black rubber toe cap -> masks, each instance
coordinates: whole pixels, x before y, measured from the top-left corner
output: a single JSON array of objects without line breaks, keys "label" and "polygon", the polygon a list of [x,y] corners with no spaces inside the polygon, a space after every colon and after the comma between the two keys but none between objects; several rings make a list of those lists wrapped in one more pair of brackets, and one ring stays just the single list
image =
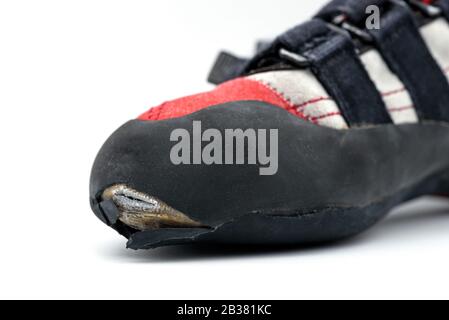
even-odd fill
[{"label": "black rubber toe cap", "polygon": [[[109,225],[113,225],[116,218],[113,210],[101,210],[98,199],[102,192],[111,185],[123,184],[161,200],[195,220],[213,228],[248,215],[281,216],[289,217],[338,208],[356,208],[370,205],[415,184],[447,167],[449,144],[448,126],[436,124],[386,125],[361,129],[335,130],[318,126],[296,117],[278,107],[255,101],[229,103],[209,108],[182,118],[154,122],[134,120],[127,123],[113,134],[101,149],[93,167],[90,189],[91,204],[97,216]],[[191,133],[193,121],[201,121],[203,131],[212,128],[223,132],[227,129],[278,129],[278,171],[274,176],[261,176],[258,165],[174,165],[170,158],[170,152],[175,143],[169,140],[173,130],[184,129]],[[121,233],[127,235],[126,227]]]},{"label": "black rubber toe cap", "polygon": [[[125,184],[135,189],[160,199],[174,208],[207,225],[213,226],[227,222],[238,216],[258,211],[264,208],[273,208],[285,205],[293,190],[285,183],[285,174],[297,167],[288,154],[282,155],[283,172],[272,176],[260,176],[260,165],[174,165],[170,158],[171,149],[177,143],[169,141],[173,130],[182,129],[192,132],[193,121],[201,121],[203,131],[212,128],[223,132],[227,129],[278,129],[289,125],[300,124],[310,127],[315,127],[277,107],[258,102],[239,102],[212,107],[186,117],[163,121],[146,121],[134,120],[127,123],[115,132],[108,140],[99,152],[92,171],[90,189],[91,205],[98,217],[104,222],[110,225],[114,223],[114,215],[104,213],[99,206],[99,197],[106,188],[116,184]],[[247,153],[244,160],[247,164]]]}]

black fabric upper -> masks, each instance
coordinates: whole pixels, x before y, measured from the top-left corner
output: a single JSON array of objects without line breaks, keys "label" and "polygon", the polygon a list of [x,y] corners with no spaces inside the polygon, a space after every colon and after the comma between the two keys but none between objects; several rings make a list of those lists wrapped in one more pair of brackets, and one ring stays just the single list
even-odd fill
[{"label": "black fabric upper", "polygon": [[424,120],[449,121],[449,83],[442,69],[437,63],[430,52],[415,23],[409,8],[396,4],[392,4],[390,8],[382,16],[380,29],[370,31],[375,41],[375,45],[393,72],[401,79],[411,96],[420,119]]},{"label": "black fabric upper", "polygon": [[381,97],[362,64],[349,36],[332,29],[323,21],[315,19],[302,25],[295,27],[278,38],[272,46],[277,49],[284,49],[302,56],[310,63],[310,68],[329,93],[339,104],[342,115],[350,126],[358,126],[369,124],[391,123],[392,122]]},{"label": "black fabric upper", "polygon": [[[218,63],[212,73],[213,82],[220,83],[239,76],[270,70],[278,70],[287,66],[291,68],[310,68],[315,75],[338,105],[345,119],[351,127],[367,124],[380,124],[391,123],[391,119],[380,94],[360,61],[355,43],[367,42],[378,50],[393,73],[397,75],[404,84],[412,99],[420,120],[441,121],[449,122],[449,84],[444,72],[435,60],[421,35],[416,21],[418,17],[434,18],[435,10],[422,2],[387,0],[334,0],[324,7],[313,20],[292,29],[279,37],[266,49],[249,60],[234,58],[235,63]],[[371,5],[377,5],[381,13],[381,27],[377,30],[369,30],[365,28],[366,8]],[[438,0],[433,4],[439,8],[449,21],[449,0]],[[229,61],[233,60],[222,56],[220,60]]]},{"label": "black fabric upper", "polygon": [[449,20],[449,0],[437,0],[436,3],[436,5],[440,7],[443,11],[443,12],[448,20]]},{"label": "black fabric upper", "polygon": [[216,60],[215,64],[210,73],[208,77],[208,80],[210,83],[217,84],[228,81],[236,77],[243,72],[245,68],[247,63],[246,59],[239,58],[233,55],[226,52],[221,52]]},{"label": "black fabric upper", "polygon": [[402,3],[385,0],[335,0],[323,9],[318,16],[331,21],[333,17],[343,14],[348,17],[348,22],[360,27],[364,24],[365,14],[365,8],[372,4],[378,5],[382,12],[380,29],[366,30],[372,37],[374,45],[379,51],[390,68],[401,79],[412,98],[417,112],[421,120],[449,121],[449,84],[443,71],[433,57],[423,39],[415,22],[410,8]]}]

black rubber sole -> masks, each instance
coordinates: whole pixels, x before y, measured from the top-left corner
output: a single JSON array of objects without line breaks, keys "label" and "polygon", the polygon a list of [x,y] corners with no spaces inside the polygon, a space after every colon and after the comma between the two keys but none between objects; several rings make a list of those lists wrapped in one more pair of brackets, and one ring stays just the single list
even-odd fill
[{"label": "black rubber sole", "polygon": [[[127,247],[131,249],[152,249],[165,246],[198,243],[212,244],[261,245],[304,245],[338,241],[355,236],[369,229],[389,213],[393,208],[406,202],[425,195],[438,194],[445,195],[449,192],[447,180],[441,181],[442,174],[438,174],[417,186],[401,192],[391,197],[364,207],[356,208],[331,208],[289,216],[284,213],[266,215],[258,213],[249,214],[238,218],[211,229],[164,229],[133,233],[128,235],[129,239]],[[116,215],[115,209],[109,204],[104,207],[101,203],[99,207],[105,216]]]},{"label": "black rubber sole", "polygon": [[[129,239],[128,247],[134,249],[149,249],[163,246],[194,243],[249,244],[256,245],[293,245],[335,241],[356,235],[371,227],[395,207],[407,201],[424,195],[449,193],[449,125],[434,123],[397,126],[389,125],[370,128],[339,131],[316,126],[295,117],[277,107],[257,102],[242,102],[213,107],[183,118],[157,122],[132,121],[114,133],[100,152],[93,169],[91,183],[91,204],[96,216]],[[261,177],[254,166],[174,166],[169,159],[170,148],[169,137],[174,128],[191,128],[193,121],[201,121],[205,127],[223,130],[229,128],[279,129],[279,172],[275,176]],[[100,195],[108,187],[115,184],[124,184],[158,198],[191,217],[211,227],[198,229],[166,229],[138,232],[117,221],[117,210],[111,202],[101,202]]]}]

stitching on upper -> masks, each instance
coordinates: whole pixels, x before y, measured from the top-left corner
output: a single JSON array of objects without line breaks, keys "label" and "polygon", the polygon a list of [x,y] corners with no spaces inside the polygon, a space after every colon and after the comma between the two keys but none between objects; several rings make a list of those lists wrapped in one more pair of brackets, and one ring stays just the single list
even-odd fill
[{"label": "stitching on upper", "polygon": [[298,105],[297,104],[297,109],[302,109],[302,111],[306,107],[310,105],[317,104],[318,102],[327,101],[332,101],[334,100],[329,97],[318,97],[320,98],[316,98],[310,99],[311,100],[305,102]]},{"label": "stitching on upper", "polygon": [[407,105],[409,106],[396,107],[388,108],[388,111],[393,112],[398,112],[414,109],[414,106],[412,105]]},{"label": "stitching on upper", "polygon": [[[335,100],[330,97],[326,96],[321,96],[323,97],[319,97],[313,98],[307,101],[302,102],[296,106],[296,108],[301,109],[303,109],[308,106],[316,104],[322,101],[333,101]],[[403,88],[401,88],[389,91],[383,92],[380,94],[384,97],[387,97],[395,95],[402,93],[408,93],[408,92],[404,86]],[[270,89],[274,90],[283,96],[287,101],[291,102],[291,99],[287,97],[286,96],[285,94],[281,92],[273,86],[269,85]],[[449,73],[449,66],[444,68],[445,73]],[[261,83],[264,82],[265,85],[265,81],[261,80],[257,80],[251,79],[252,80],[257,81]],[[410,106],[411,109],[414,106]]]},{"label": "stitching on upper", "polygon": [[282,92],[273,86],[273,84],[268,81],[262,80],[257,80],[249,78],[248,79],[248,80],[256,82],[263,85],[272,91],[280,98],[286,102],[289,106],[289,108],[294,108],[295,106],[294,104],[289,97],[286,96],[285,93]]},{"label": "stitching on upper", "polygon": [[392,96],[397,94],[406,92],[406,88],[404,86],[403,88],[389,91],[387,92],[385,92],[381,94],[383,97],[387,97]]},{"label": "stitching on upper", "polygon": [[[341,115],[341,112],[335,112],[327,114],[318,117],[313,117],[305,115],[302,111],[308,106],[315,105],[323,101],[331,101],[335,102],[335,100],[330,97],[326,96],[316,97],[298,104],[294,104],[291,99],[283,92],[276,88],[270,83],[267,81],[251,78],[245,78],[245,80],[254,81],[265,86],[265,87],[269,89],[275,94],[289,105],[288,111],[292,111],[299,116],[307,120],[315,121],[323,119],[329,117]],[[165,111],[165,103],[157,107],[156,107],[148,111],[149,112],[147,116],[148,120],[156,120],[160,119],[163,111]],[[398,89],[380,93],[384,97],[388,97],[396,95],[402,93],[409,93],[405,87]],[[396,107],[386,108],[391,112],[398,112],[407,110],[414,109],[414,105],[400,107]],[[449,66],[443,68],[444,74],[449,74]]]},{"label": "stitching on upper", "polygon": [[268,81],[252,79],[251,78],[247,78],[248,80],[256,82],[264,86],[271,91],[282,100],[289,106],[288,111],[292,111],[296,114],[302,118],[307,119],[309,118],[297,109],[296,106],[292,101],[291,98],[288,97],[282,92],[276,88],[270,83]]}]

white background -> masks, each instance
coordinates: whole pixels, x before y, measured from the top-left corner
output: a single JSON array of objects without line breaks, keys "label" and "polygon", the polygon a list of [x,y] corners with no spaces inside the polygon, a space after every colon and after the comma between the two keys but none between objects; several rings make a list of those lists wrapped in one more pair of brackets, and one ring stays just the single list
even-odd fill
[{"label": "white background", "polygon": [[249,252],[183,247],[144,252],[129,251],[124,248],[125,240],[98,221],[89,209],[88,194],[89,172],[97,151],[111,132],[124,122],[135,117],[151,106],[166,100],[208,89],[205,78],[218,50],[228,48],[241,55],[251,54],[255,38],[270,38],[312,15],[324,1],[312,0],[212,0],[117,1],[111,0],[42,1],[0,0],[0,77],[1,147],[0,298],[57,298],[238,299],[361,298],[449,298],[449,202],[445,200],[426,200],[406,206],[363,235],[340,244],[320,248]]}]

